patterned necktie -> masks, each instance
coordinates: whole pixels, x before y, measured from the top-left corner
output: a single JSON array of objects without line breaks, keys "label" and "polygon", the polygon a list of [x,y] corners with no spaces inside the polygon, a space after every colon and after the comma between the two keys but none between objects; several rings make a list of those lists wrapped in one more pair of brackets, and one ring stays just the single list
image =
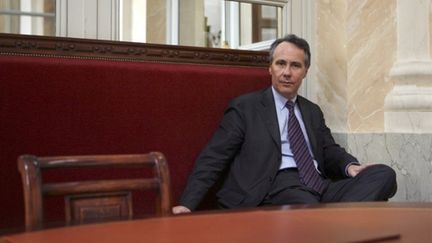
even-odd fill
[{"label": "patterned necktie", "polygon": [[300,180],[304,185],[313,189],[318,193],[322,194],[323,190],[325,189],[326,185],[314,166],[313,159],[309,152],[306,142],[298,121],[294,113],[294,106],[295,104],[291,101],[289,101],[285,104],[289,111],[288,126],[288,139],[290,143],[290,147],[294,157],[299,172]]}]

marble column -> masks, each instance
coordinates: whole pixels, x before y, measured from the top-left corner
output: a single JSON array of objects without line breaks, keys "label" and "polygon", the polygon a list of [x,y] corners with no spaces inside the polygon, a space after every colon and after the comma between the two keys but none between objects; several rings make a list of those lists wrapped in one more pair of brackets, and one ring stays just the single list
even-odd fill
[{"label": "marble column", "polygon": [[430,55],[429,28],[430,0],[397,0],[397,59],[390,71],[390,76],[395,83],[393,88],[388,94],[385,99],[385,132],[419,133],[426,132],[432,132],[432,61]]}]

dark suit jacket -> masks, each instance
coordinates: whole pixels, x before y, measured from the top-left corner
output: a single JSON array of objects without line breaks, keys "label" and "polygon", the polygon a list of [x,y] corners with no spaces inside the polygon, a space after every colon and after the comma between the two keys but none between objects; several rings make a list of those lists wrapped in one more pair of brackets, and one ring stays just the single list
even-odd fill
[{"label": "dark suit jacket", "polygon": [[[218,180],[223,170],[228,169],[226,178],[221,189],[217,195],[221,203],[229,208],[248,207],[258,206],[268,192],[281,164],[281,141],[273,94],[270,87],[260,91],[243,95],[231,101],[217,130],[197,159],[193,170],[179,204],[194,210],[198,205],[209,189]],[[312,148],[314,158],[318,163],[319,168],[324,177],[345,177],[345,167],[351,162],[357,162],[355,158],[334,142],[330,129],[326,126],[322,111],[317,105],[298,95],[297,100]]]}]

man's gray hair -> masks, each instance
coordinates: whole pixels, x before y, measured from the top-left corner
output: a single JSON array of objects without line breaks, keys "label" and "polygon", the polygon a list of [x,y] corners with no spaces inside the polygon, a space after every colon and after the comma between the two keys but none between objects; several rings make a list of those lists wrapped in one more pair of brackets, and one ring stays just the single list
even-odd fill
[{"label": "man's gray hair", "polygon": [[299,37],[293,34],[289,34],[284,37],[277,39],[271,44],[269,53],[269,57],[270,65],[273,61],[273,58],[274,52],[276,48],[280,43],[284,42],[288,42],[293,44],[297,47],[303,50],[305,54],[305,58],[304,63],[307,69],[308,68],[310,67],[311,60],[311,56],[310,49],[308,42],[306,40]]}]

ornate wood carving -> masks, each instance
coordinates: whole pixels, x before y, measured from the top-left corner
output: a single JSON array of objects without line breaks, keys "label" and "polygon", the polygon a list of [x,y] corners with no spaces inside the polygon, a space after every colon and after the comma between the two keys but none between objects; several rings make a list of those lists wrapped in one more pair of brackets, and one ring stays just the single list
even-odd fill
[{"label": "ornate wood carving", "polygon": [[0,33],[0,55],[9,55],[50,56],[70,58],[91,59],[152,62],[185,63],[237,66],[260,66],[264,67],[268,66],[268,53],[263,51],[253,51],[226,49],[208,48],[168,45],[139,43],[115,41],[97,40],[57,37],[53,37],[26,35],[4,34]]}]

